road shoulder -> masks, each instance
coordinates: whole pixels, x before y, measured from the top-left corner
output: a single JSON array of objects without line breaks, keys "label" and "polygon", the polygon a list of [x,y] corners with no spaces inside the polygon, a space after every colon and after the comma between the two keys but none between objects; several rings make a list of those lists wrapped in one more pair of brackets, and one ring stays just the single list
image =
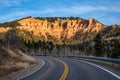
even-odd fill
[{"label": "road shoulder", "polygon": [[18,71],[11,74],[0,79],[3,80],[18,80],[25,77],[30,75],[35,72],[43,66],[44,66],[44,63],[42,59],[37,57],[33,57],[37,60],[37,64],[35,64],[30,67],[29,68]]}]

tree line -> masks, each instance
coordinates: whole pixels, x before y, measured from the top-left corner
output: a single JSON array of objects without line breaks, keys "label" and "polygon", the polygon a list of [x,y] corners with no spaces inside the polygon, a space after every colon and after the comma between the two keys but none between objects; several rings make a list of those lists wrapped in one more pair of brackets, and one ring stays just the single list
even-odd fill
[{"label": "tree line", "polygon": [[[5,34],[5,37],[3,41],[5,41],[8,46],[8,44],[10,45],[14,45],[18,48],[20,48],[25,51],[30,52],[32,50],[35,52],[33,53],[37,53],[42,54],[40,53],[47,54],[60,54],[79,55],[96,56],[107,57],[111,57],[116,58],[120,57],[120,42],[117,40],[113,40],[107,41],[103,40],[101,35],[100,34],[96,35],[95,39],[94,40],[82,43],[74,44],[73,43],[71,44],[69,43],[68,45],[67,43],[64,39],[62,42],[63,43],[58,44],[54,41],[56,41],[56,39],[51,39],[47,41],[43,38],[45,37],[36,37],[31,34],[31,33],[24,31],[22,31],[17,29],[13,29],[9,31]],[[51,36],[50,38],[52,38]]]}]

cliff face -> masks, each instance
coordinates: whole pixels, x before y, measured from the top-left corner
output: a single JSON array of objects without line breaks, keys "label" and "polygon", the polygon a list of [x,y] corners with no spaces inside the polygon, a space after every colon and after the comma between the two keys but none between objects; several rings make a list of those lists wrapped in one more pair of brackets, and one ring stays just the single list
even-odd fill
[{"label": "cliff face", "polygon": [[120,26],[118,25],[111,25],[110,27],[106,28],[106,33],[103,37],[103,39],[108,41],[113,40],[115,40],[120,41]]},{"label": "cliff face", "polygon": [[[96,34],[100,32],[102,30],[106,28],[107,27],[103,24],[99,22],[94,19],[90,18],[89,20],[85,20],[80,18],[76,19],[72,19],[66,18],[67,19],[58,18],[53,21],[49,21],[48,19],[38,19],[30,17],[28,18],[22,19],[17,22],[22,26],[17,26],[17,28],[19,28],[21,30],[25,30],[30,32],[36,36],[45,36],[46,40],[48,36],[53,36],[60,40],[65,39],[69,40],[74,38],[75,36],[81,34],[86,35],[88,36],[84,36],[87,38],[88,37],[90,38],[89,36],[92,36],[93,33],[97,33]],[[95,37],[95,35],[92,37],[91,38],[91,39]],[[53,17],[52,19],[54,19]]]},{"label": "cliff face", "polygon": [[12,28],[9,27],[5,28],[4,27],[0,27],[0,33],[5,33]]}]

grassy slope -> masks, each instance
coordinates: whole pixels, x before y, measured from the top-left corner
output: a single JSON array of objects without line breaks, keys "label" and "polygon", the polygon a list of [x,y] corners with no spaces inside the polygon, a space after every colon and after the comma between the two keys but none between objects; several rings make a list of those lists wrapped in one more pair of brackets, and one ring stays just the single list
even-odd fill
[{"label": "grassy slope", "polygon": [[17,70],[25,69],[31,66],[36,63],[36,60],[29,56],[23,53],[18,49],[9,50],[9,52],[6,48],[5,50],[5,47],[1,46],[3,47],[0,47],[0,77],[2,77],[11,73],[14,72],[19,71]]}]

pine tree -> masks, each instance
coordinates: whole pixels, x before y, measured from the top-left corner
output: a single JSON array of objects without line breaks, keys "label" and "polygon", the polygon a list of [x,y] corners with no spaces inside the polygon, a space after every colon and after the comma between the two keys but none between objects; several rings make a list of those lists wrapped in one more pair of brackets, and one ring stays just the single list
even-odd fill
[{"label": "pine tree", "polygon": [[112,56],[112,58],[116,58],[120,57],[120,43],[118,41],[114,41],[113,45],[112,43],[112,49],[113,47],[112,52],[111,58]]},{"label": "pine tree", "polygon": [[94,42],[95,40],[95,48],[94,46],[95,50],[95,56],[101,56],[102,52],[102,40],[100,34],[98,34],[95,39]]}]

